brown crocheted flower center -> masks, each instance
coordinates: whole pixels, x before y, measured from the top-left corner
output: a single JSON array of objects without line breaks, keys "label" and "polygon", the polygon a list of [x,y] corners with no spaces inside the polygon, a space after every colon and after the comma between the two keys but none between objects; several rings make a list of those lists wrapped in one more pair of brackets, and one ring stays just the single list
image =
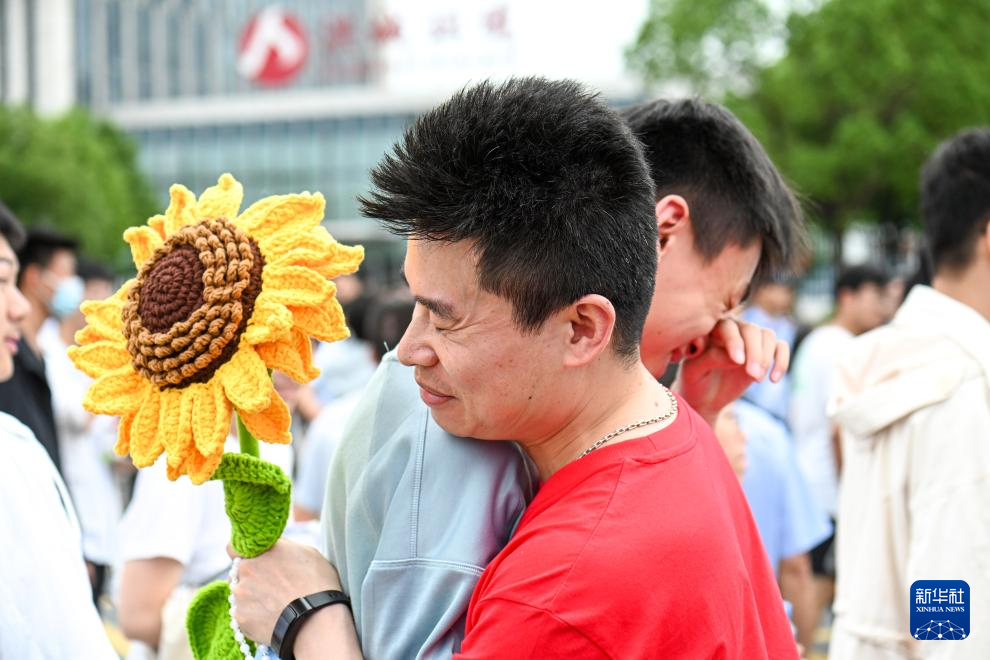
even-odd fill
[{"label": "brown crocheted flower center", "polygon": [[199,253],[193,245],[184,244],[177,246],[170,252],[159,259],[153,269],[148,274],[138,304],[138,314],[144,326],[153,333],[166,332],[172,325],[189,317],[202,301],[204,287],[203,276],[205,269],[199,258]]},{"label": "brown crocheted flower center", "polygon": [[264,261],[256,243],[232,223],[223,218],[203,221],[183,228],[171,236],[142,267],[135,285],[131,288],[123,313],[123,329],[134,368],[160,388],[180,387],[209,380],[218,368],[228,361],[237,349],[240,337],[252,315],[255,301],[261,290]]}]

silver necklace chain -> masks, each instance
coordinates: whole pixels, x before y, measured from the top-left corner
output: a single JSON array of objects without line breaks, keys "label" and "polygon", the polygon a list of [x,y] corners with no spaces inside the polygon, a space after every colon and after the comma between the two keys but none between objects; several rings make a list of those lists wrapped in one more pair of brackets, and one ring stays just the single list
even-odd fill
[{"label": "silver necklace chain", "polygon": [[583,457],[595,450],[614,438],[629,431],[646,426],[652,425],[666,420],[673,416],[677,413],[678,409],[677,399],[669,389],[665,387],[663,388],[669,398],[671,406],[664,414],[653,418],[642,420],[618,429],[606,435],[600,439],[582,453],[579,458]]}]

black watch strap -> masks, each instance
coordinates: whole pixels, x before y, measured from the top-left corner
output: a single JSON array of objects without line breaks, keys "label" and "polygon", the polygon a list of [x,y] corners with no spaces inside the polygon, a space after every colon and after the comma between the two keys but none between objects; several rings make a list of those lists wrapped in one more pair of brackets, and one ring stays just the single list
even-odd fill
[{"label": "black watch strap", "polygon": [[340,603],[344,604],[350,609],[350,599],[343,591],[328,590],[314,593],[294,600],[285,607],[276,623],[271,640],[271,649],[283,660],[293,660],[294,656],[293,649],[294,643],[302,623],[312,614],[321,608]]}]

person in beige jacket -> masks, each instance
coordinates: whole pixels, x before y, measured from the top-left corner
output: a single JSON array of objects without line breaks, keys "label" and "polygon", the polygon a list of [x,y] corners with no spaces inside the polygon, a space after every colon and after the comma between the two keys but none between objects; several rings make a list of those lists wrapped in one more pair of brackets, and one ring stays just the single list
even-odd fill
[{"label": "person in beige jacket", "polygon": [[[837,588],[830,654],[832,660],[953,659],[990,657],[990,470],[990,168],[990,128],[965,131],[942,145],[930,158],[922,173],[922,212],[934,270],[933,286],[915,286],[891,323],[855,340],[849,353],[835,358],[839,361],[839,389],[832,404],[833,418],[840,430],[842,451],[837,534]],[[952,641],[918,641],[910,628],[911,584],[919,580],[965,580],[970,586],[970,626],[965,639]]]}]

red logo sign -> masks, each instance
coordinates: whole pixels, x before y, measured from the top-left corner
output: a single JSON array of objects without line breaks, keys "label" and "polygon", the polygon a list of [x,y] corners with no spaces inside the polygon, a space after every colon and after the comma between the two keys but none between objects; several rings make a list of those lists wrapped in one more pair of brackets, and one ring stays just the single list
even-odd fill
[{"label": "red logo sign", "polygon": [[266,8],[254,16],[247,25],[240,40],[237,67],[242,76],[262,85],[274,86],[289,83],[299,72],[305,63],[308,52],[307,39],[302,27],[294,17],[284,12],[281,8],[273,6]]}]

